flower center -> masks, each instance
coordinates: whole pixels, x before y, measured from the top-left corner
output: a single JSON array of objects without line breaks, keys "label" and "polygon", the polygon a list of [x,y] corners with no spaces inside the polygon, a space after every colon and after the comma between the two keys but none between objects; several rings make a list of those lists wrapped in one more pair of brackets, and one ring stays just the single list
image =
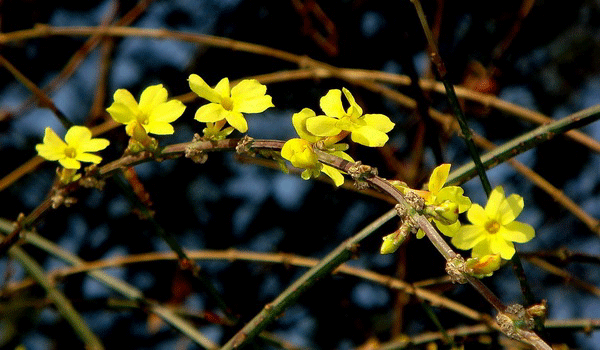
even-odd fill
[{"label": "flower center", "polygon": [[64,155],[65,154],[67,158],[76,158],[77,151],[76,150],[74,147],[66,147],[64,151]]},{"label": "flower center", "polygon": [[142,112],[140,112],[136,117],[137,122],[142,125],[147,125],[149,122],[149,117],[148,113]]},{"label": "flower center", "polygon": [[230,111],[234,110],[233,109],[233,102],[232,98],[228,97],[226,97],[221,100],[221,104],[225,110]]},{"label": "flower center", "polygon": [[499,222],[495,220],[489,220],[485,225],[485,229],[490,233],[494,234],[498,232],[501,226]]}]

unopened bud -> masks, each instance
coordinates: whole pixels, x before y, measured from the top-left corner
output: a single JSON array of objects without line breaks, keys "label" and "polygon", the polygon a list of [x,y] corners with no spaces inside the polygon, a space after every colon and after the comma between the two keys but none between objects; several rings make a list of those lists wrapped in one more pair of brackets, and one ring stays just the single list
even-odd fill
[{"label": "unopened bud", "polygon": [[534,317],[545,317],[547,313],[547,309],[545,300],[543,302],[539,304],[535,304],[531,306],[526,309],[526,313]]},{"label": "unopened bud", "polygon": [[488,277],[490,276],[501,267],[502,261],[500,255],[496,254],[492,254],[477,258],[471,258],[467,259],[466,264],[470,275],[479,278]]},{"label": "unopened bud", "polygon": [[429,216],[437,220],[446,225],[450,225],[454,223],[458,220],[459,208],[458,204],[452,201],[447,200],[439,204],[431,205],[427,205],[425,209],[424,214]]},{"label": "unopened bud", "polygon": [[403,223],[399,229],[392,233],[384,237],[383,238],[383,242],[380,249],[380,254],[387,254],[394,253],[404,241],[408,235],[410,231],[409,226]]}]

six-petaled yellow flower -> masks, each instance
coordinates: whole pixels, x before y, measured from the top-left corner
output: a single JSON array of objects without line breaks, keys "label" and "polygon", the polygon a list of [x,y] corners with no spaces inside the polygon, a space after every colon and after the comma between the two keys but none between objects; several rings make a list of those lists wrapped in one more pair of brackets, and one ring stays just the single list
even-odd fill
[{"label": "six-petaled yellow flower", "polygon": [[[306,120],[316,115],[310,108],[306,108],[292,116],[292,122],[296,131],[301,138],[294,138],[286,142],[282,148],[281,152],[281,156],[291,162],[294,167],[306,169],[302,172],[301,177],[306,180],[319,176],[322,171],[333,180],[335,185],[340,186],[345,182],[342,173],[337,169],[325,164],[319,162],[318,157],[313,148],[317,142],[323,141],[324,137],[318,137],[309,133],[306,129]],[[352,162],[355,162],[349,155],[344,152],[348,145],[341,144],[328,144],[323,146],[322,150],[326,152]]]},{"label": "six-petaled yellow flower", "polygon": [[515,253],[514,243],[524,243],[532,239],[535,234],[533,227],[527,224],[515,220],[524,208],[524,202],[522,197],[516,194],[505,197],[503,188],[499,185],[491,193],[485,208],[477,204],[473,204],[467,213],[467,217],[471,224],[461,226],[459,230],[453,235],[452,242],[458,249],[472,249],[472,256],[479,258],[487,255],[498,254],[505,260],[511,259]]},{"label": "six-petaled yellow flower", "polygon": [[101,138],[92,138],[92,133],[88,128],[81,126],[73,126],[66,133],[64,142],[49,126],[45,130],[45,134],[43,139],[43,143],[36,145],[36,149],[39,155],[47,160],[58,161],[64,168],[71,169],[78,169],[82,166],[80,162],[87,162],[96,164],[100,163],[102,159],[100,156],[90,153],[102,150],[109,145],[109,141]]},{"label": "six-petaled yellow flower", "polygon": [[[467,197],[463,195],[464,191],[460,186],[448,186],[444,187],[450,171],[451,164],[442,164],[433,170],[428,183],[428,191],[415,191],[425,199],[425,205],[433,209],[435,214],[432,218],[438,229],[444,234],[449,236],[456,232],[460,226],[458,219],[458,214],[467,211],[471,206],[471,200]],[[421,239],[425,233],[420,229],[416,236]]]},{"label": "six-petaled yellow flower", "polygon": [[195,119],[201,122],[214,123],[226,121],[233,127],[239,131],[245,133],[248,129],[247,121],[244,117],[243,113],[261,113],[270,107],[274,107],[271,96],[266,95],[266,86],[261,84],[256,79],[249,79],[243,80],[231,89],[228,78],[224,78],[212,89],[199,75],[193,74],[188,78],[190,89],[199,96],[211,102],[199,108],[195,114]]},{"label": "six-petaled yellow flower", "polygon": [[[386,116],[382,114],[363,114],[362,108],[356,103],[354,98],[350,92],[343,87],[341,91],[337,89],[333,89],[320,99],[320,107],[326,116],[316,116],[311,118],[306,121],[306,127],[307,131],[314,135],[324,137],[329,137],[338,135],[342,133],[350,133],[352,141],[370,147],[381,147],[387,142],[388,136],[386,133],[392,130],[395,124]],[[341,96],[343,92],[350,105],[347,109],[344,109]]]},{"label": "six-petaled yellow flower", "polygon": [[183,113],[186,107],[180,100],[173,100],[167,101],[168,93],[161,83],[146,88],[141,94],[139,104],[128,90],[124,89],[118,89],[114,94],[114,101],[107,111],[115,121],[126,125],[126,133],[131,136],[138,135],[143,132],[159,135],[168,135],[174,133],[174,129],[171,123],[178,119]]}]

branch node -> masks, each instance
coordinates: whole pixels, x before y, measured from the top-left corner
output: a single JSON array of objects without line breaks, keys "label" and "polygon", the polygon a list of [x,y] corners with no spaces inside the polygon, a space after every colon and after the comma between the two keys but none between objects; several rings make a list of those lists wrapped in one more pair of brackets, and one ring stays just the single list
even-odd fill
[{"label": "branch node", "polygon": [[66,206],[64,207],[69,207],[77,202],[77,199],[73,197],[68,197],[67,195],[67,191],[64,189],[59,189],[55,190],[51,197],[52,204],[52,208],[55,209],[59,208],[62,205]]},{"label": "branch node", "polygon": [[254,139],[246,135],[242,137],[236,146],[236,153],[241,155],[245,155],[254,156],[257,154],[251,148],[254,141]]},{"label": "branch node", "polygon": [[96,188],[101,191],[102,191],[105,185],[105,181],[96,177],[98,173],[98,169],[97,165],[93,164],[85,168],[85,176],[80,179],[79,183],[82,187],[89,188]]},{"label": "branch node", "polygon": [[418,212],[422,212],[423,211],[425,207],[425,203],[424,199],[414,192],[412,191],[408,191],[404,196],[408,204]]},{"label": "branch node", "polygon": [[199,164],[203,164],[207,161],[208,157],[206,152],[196,147],[196,143],[202,140],[202,137],[196,133],[192,139],[192,143],[185,148],[184,155],[185,157],[190,159],[194,162]]},{"label": "branch node", "polygon": [[450,276],[452,283],[457,284],[465,284],[467,281],[465,274],[468,273],[468,268],[464,259],[461,255],[457,255],[449,260],[447,260],[445,269],[447,274]]},{"label": "branch node", "polygon": [[502,332],[508,336],[516,339],[520,339],[519,330],[531,330],[535,325],[533,315],[520,304],[514,304],[507,306],[505,310],[496,316],[496,320]]},{"label": "branch node", "polygon": [[372,177],[377,176],[378,172],[376,168],[366,165],[362,164],[361,161],[357,161],[348,169],[348,173],[355,181],[355,186],[360,190],[366,189],[369,185],[365,180]]}]

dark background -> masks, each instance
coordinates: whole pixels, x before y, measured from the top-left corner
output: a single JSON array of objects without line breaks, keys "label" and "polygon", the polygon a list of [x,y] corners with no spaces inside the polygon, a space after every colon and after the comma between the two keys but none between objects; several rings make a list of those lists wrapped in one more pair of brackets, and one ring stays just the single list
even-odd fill
[{"label": "dark background", "polygon": [[[389,203],[319,181],[303,181],[299,177],[238,160],[233,154],[210,154],[207,164],[198,165],[184,159],[142,164],[135,168],[152,200],[157,221],[187,249],[234,249],[267,252],[285,252],[319,258],[392,207]],[[522,1],[475,1],[445,2],[422,1],[431,23],[442,5],[439,49],[453,83],[460,84],[476,76],[475,88],[558,119],[600,102],[599,3],[592,1],[537,1],[522,21],[519,16]],[[300,14],[292,1],[179,1],[152,1],[133,26],[147,28],[161,28],[214,35],[259,44],[324,61],[338,67],[359,68],[432,77],[422,32],[410,1],[318,1],[336,32],[329,49],[311,38],[312,31],[326,32],[316,16]],[[407,297],[399,305],[395,291],[352,277],[337,275],[320,281],[268,329],[300,348],[352,349],[374,337],[385,342],[399,331],[412,335],[436,329],[417,299]],[[367,113],[385,113],[396,123],[386,153],[351,144],[352,157],[378,167],[381,176],[404,180],[419,188],[436,164],[435,150],[455,168],[470,160],[460,137],[444,134],[434,123],[427,126],[428,137],[422,158],[414,150],[421,137],[419,115],[376,94],[331,78],[272,84],[267,87],[276,108],[248,117],[250,137],[288,139],[295,136],[290,115],[307,106],[318,112],[318,101],[330,88],[348,87]],[[171,40],[130,38],[116,39],[109,68],[105,108],[112,102],[112,93],[124,87],[137,97],[147,85],[163,83],[172,97],[189,92],[186,77],[196,72],[212,86],[226,75],[230,80],[299,67],[273,58]],[[38,225],[38,232],[86,260],[107,259],[114,256],[168,250],[146,221],[140,221],[118,186],[109,180],[104,191],[83,190],[77,206],[55,210]],[[149,332],[147,315],[140,310],[121,310],[106,306],[107,299],[119,297],[83,275],[65,278],[62,288],[108,348],[162,349],[194,346],[166,326]],[[599,255],[599,237],[506,164],[489,171],[492,186],[503,185],[507,193],[520,193],[527,206],[519,219],[536,227],[536,239],[517,248],[526,252],[566,247],[573,251]],[[306,270],[294,267],[244,262],[200,261],[199,266],[244,324]],[[49,110],[32,106],[19,110],[31,94],[5,70],[0,70],[0,109],[0,177],[7,174],[33,156],[47,125],[62,135],[66,132]],[[518,157],[581,205],[591,216],[599,217],[599,157],[574,142],[558,137]],[[37,22],[57,26],[98,25],[118,2],[117,19],[134,6],[134,1],[4,1],[0,3],[0,28],[3,33],[32,28]],[[351,264],[414,282],[443,275],[443,260],[428,241],[411,239],[396,255],[378,255],[381,237],[394,230],[397,223],[390,222],[363,243]],[[77,348],[82,345],[54,308],[22,307],[18,313],[1,314],[0,341],[8,349],[22,343],[28,349]],[[220,312],[214,300],[197,283],[177,270],[176,264],[160,262],[127,266],[109,272],[136,285],[150,298],[166,302],[174,299],[173,285],[192,289],[177,302],[191,312]],[[40,87],[46,85],[61,69],[86,38],[50,37],[0,45],[0,53]],[[598,297],[564,284],[563,280],[525,263],[537,299],[549,300],[549,319],[600,318]],[[92,120],[90,110],[100,72],[100,50],[95,48],[67,82],[51,96],[58,108],[75,124],[99,124],[108,115]],[[28,213],[43,200],[51,186],[56,165],[47,162],[0,193],[1,217],[14,220],[20,212]],[[499,144],[535,127],[504,113],[467,103],[466,112],[471,128]],[[176,134],[158,138],[161,145],[188,141],[204,127],[191,118],[203,101],[194,101],[175,124]],[[505,303],[522,302],[519,285],[508,266],[485,281]],[[578,348],[600,348],[598,333],[553,332],[548,340]],[[493,314],[490,306],[469,287],[436,286],[473,309]],[[221,345],[241,326],[226,327],[198,319],[199,329]],[[107,160],[117,159],[128,142],[122,127],[105,134],[112,145],[101,154]],[[570,264],[567,271],[597,286],[600,274],[595,264]],[[0,260],[2,283],[25,279],[24,270],[5,257]],[[402,88],[403,92],[448,112],[444,96]],[[446,329],[472,322],[447,310],[434,309]],[[482,206],[486,199],[478,179],[464,184],[466,194]],[[64,265],[34,249],[27,250],[49,270]],[[478,343],[476,337],[465,339],[468,348],[499,348],[498,339],[492,335],[489,345]],[[583,130],[596,139],[600,136],[598,123]],[[0,304],[9,305],[19,296],[0,294]],[[20,297],[43,297],[34,287]],[[400,321],[392,310],[400,305],[404,313]],[[473,73],[478,65],[489,77]]]}]

